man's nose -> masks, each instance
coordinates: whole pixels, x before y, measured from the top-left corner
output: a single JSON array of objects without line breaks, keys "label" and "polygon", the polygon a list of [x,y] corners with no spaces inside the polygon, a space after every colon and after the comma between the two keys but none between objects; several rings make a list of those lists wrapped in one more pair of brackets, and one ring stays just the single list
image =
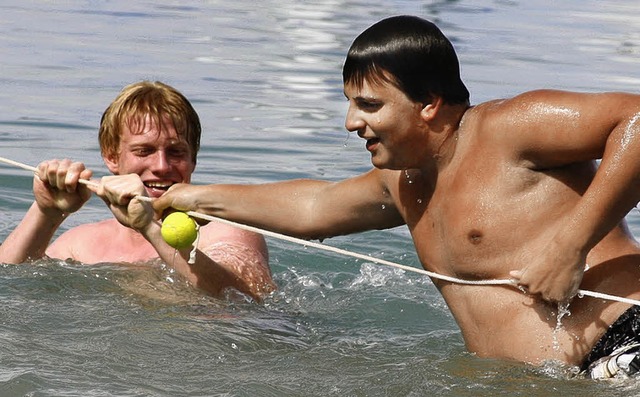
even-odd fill
[{"label": "man's nose", "polygon": [[154,160],[152,165],[153,171],[165,171],[169,169],[170,167],[170,163],[169,163],[167,154],[162,150],[158,150],[155,154],[154,156]]},{"label": "man's nose", "polygon": [[352,132],[356,132],[364,127],[364,121],[358,115],[357,109],[350,105],[347,111],[345,122],[345,127],[348,131]]}]

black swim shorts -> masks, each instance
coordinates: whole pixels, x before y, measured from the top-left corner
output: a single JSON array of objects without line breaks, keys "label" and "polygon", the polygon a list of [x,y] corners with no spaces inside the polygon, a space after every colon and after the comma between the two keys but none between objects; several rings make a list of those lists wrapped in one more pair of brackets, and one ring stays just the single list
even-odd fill
[{"label": "black swim shorts", "polygon": [[640,376],[640,306],[632,306],[615,321],[595,345],[582,364],[581,369],[586,375],[593,379],[600,379],[620,377]]}]

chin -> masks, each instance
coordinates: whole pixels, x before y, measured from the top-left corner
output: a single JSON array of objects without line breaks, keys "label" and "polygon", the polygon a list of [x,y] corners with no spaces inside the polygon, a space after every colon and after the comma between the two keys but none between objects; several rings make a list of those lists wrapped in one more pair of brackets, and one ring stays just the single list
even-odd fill
[{"label": "chin", "polygon": [[398,167],[397,167],[392,163],[388,161],[385,161],[381,159],[377,159],[373,156],[371,160],[373,166],[376,168],[381,169],[399,170],[404,168]]},{"label": "chin", "polygon": [[377,156],[376,156],[372,154],[371,158],[371,162],[374,167],[379,168],[385,168],[385,162]]}]

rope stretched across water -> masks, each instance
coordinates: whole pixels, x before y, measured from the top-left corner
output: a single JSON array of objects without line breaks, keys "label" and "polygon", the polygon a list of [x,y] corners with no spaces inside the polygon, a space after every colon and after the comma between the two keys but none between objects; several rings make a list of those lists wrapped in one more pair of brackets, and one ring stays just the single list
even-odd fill
[{"label": "rope stretched across water", "polygon": [[[467,280],[440,274],[422,269],[404,265],[338,248],[285,235],[238,223],[224,219],[188,210],[187,215],[205,220],[221,222],[235,227],[283,240],[332,252],[361,259],[372,262],[426,275],[432,278],[458,284],[469,285],[510,285],[518,288],[516,280],[510,279],[496,279],[474,280]],[[608,300],[616,301],[630,304],[640,306],[640,300],[631,299],[593,291],[579,289],[577,292],[578,297],[587,296]]]},{"label": "rope stretched across water", "polygon": [[[512,279],[501,279],[469,280],[448,276],[418,268],[405,265],[334,247],[266,230],[201,213],[194,211],[185,212],[192,217],[208,221],[215,221],[256,233],[305,246],[319,249],[372,262],[408,271],[426,275],[432,278],[453,283],[465,285],[509,285],[518,288],[517,282]],[[586,296],[625,303],[640,306],[640,300],[633,299],[592,291],[579,289],[577,293],[579,297]],[[0,162],[2,162],[37,173],[37,168],[2,157],[0,157]],[[82,179],[78,182],[88,185],[98,186],[97,183]],[[144,196],[136,196],[135,198],[142,201],[151,201],[154,199]]]}]

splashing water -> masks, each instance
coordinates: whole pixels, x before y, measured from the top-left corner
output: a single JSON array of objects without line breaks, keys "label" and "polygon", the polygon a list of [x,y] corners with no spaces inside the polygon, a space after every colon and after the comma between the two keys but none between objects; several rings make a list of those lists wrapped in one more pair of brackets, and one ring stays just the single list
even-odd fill
[{"label": "splashing water", "polygon": [[559,341],[557,337],[558,333],[562,328],[562,320],[565,316],[570,317],[571,313],[569,310],[569,302],[558,303],[558,309],[556,317],[556,325],[553,334],[553,347],[555,351],[560,351],[560,345]]}]

